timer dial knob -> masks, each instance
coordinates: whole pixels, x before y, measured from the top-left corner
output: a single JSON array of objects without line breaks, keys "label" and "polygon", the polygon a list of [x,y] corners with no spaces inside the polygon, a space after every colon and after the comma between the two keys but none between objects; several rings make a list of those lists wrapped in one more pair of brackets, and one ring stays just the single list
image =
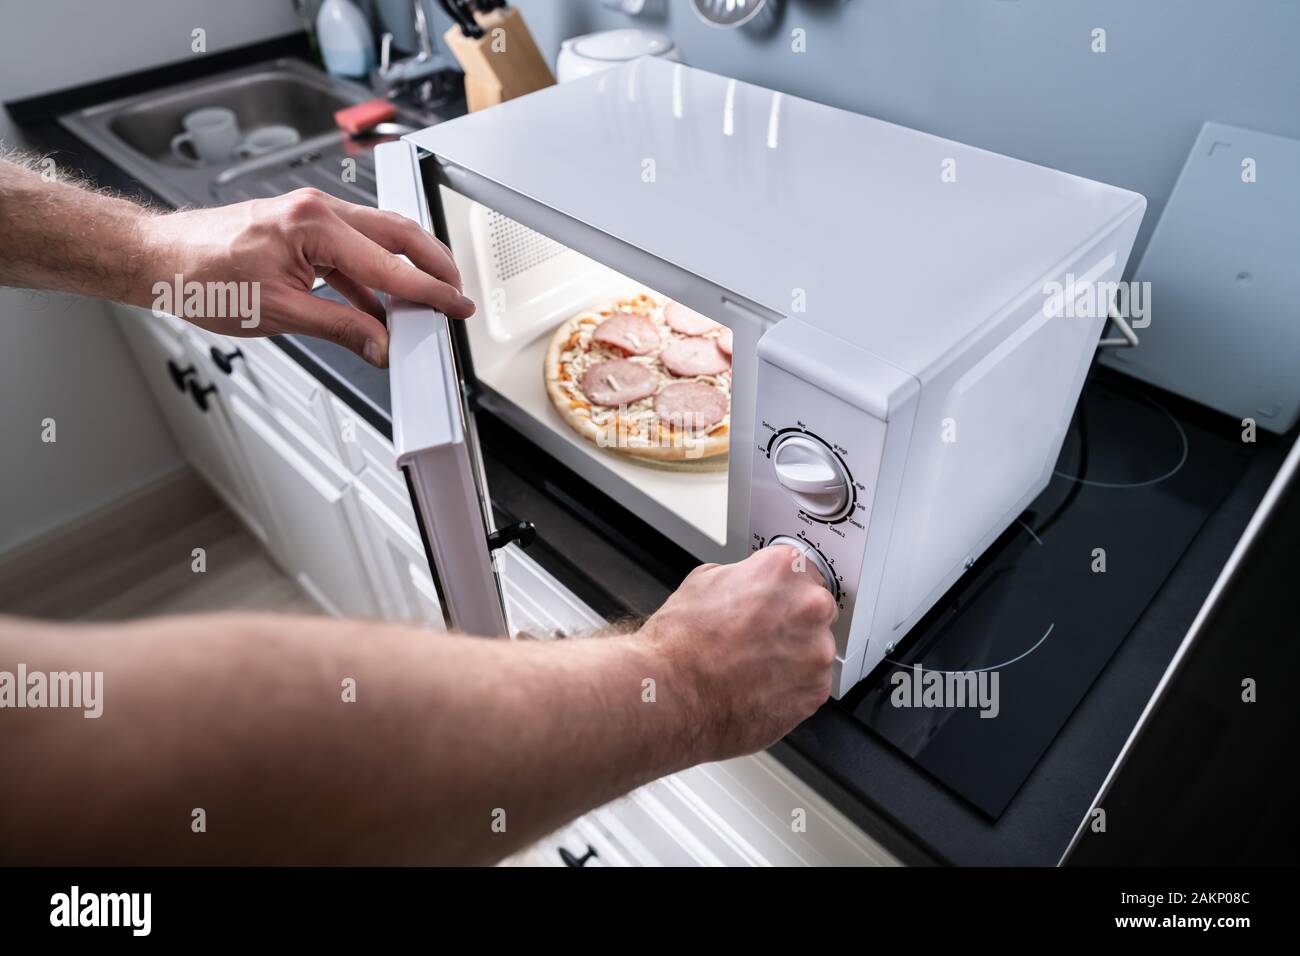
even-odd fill
[{"label": "timer dial knob", "polygon": [[792,496],[803,511],[812,516],[833,521],[848,513],[852,500],[849,477],[840,461],[828,447],[813,438],[800,434],[790,434],[780,438],[773,449],[772,458],[777,480]]},{"label": "timer dial knob", "polygon": [[821,582],[835,598],[839,600],[839,591],[835,576],[829,564],[819,551],[808,542],[797,537],[786,535],[776,535],[767,542],[767,546],[786,545],[796,548],[804,555],[806,562],[816,568],[821,577]]}]

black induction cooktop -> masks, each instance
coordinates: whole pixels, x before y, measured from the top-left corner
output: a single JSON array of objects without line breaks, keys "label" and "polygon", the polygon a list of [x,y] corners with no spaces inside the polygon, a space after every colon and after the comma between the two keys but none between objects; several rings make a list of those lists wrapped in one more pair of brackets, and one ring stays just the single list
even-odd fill
[{"label": "black induction cooktop", "polygon": [[1250,453],[1238,436],[1214,432],[1180,417],[1155,398],[1108,376],[1094,374],[1087,384],[1048,487],[870,676],[836,705],[993,820],[1000,816],[1170,573],[1201,526],[1241,476]]}]

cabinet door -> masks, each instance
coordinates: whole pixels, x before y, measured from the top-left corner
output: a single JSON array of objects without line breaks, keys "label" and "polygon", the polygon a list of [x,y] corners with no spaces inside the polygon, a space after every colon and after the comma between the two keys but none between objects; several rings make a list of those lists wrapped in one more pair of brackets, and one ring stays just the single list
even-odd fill
[{"label": "cabinet door", "polygon": [[413,520],[405,520],[364,482],[377,482],[375,476],[363,473],[362,480],[357,486],[363,524],[371,551],[377,586],[385,617],[389,619],[430,625],[442,630],[444,619],[416,525]]},{"label": "cabinet door", "polygon": [[277,534],[272,547],[284,566],[322,607],[334,614],[373,616],[378,612],[371,581],[352,527],[361,525],[355,491],[341,469],[311,455],[307,443],[293,435],[292,424],[271,418],[267,410],[236,389],[227,398],[231,421],[253,480],[273,513]]},{"label": "cabinet door", "polygon": [[[115,305],[120,327],[175,439],[192,465],[209,482],[241,520],[263,541],[268,540],[262,514],[239,460],[239,450],[229,430],[218,393],[205,391],[214,384],[206,369],[187,348],[183,335],[146,310]],[[197,400],[190,386],[201,392]]]}]

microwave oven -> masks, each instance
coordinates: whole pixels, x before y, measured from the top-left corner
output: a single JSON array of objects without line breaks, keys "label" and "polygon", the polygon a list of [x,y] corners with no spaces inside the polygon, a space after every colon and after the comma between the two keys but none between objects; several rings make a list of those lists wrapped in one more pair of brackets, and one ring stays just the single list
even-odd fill
[{"label": "microwave oven", "polygon": [[[838,699],[874,668],[1040,492],[1050,477],[1106,319],[1104,308],[1055,314],[1051,291],[1119,281],[1146,205],[1136,193],[667,61],[646,58],[431,127],[375,149],[379,206],[412,218],[451,247],[477,314],[460,324],[427,307],[393,298],[387,303],[394,438],[448,625],[473,634],[509,634],[493,554],[514,532],[496,529],[478,443],[477,417],[488,413],[566,467],[579,485],[603,496],[700,562],[732,562],[773,543],[793,544],[817,570],[838,601],[833,692]],[[579,312],[640,293],[658,308],[675,301],[730,329],[732,339],[729,449],[715,467],[664,468],[597,445],[567,425],[547,397],[542,365],[555,328]]]}]

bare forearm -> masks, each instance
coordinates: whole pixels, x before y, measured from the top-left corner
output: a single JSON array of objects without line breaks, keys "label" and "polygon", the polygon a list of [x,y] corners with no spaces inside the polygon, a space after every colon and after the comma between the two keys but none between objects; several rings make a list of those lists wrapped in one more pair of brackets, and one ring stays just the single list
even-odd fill
[{"label": "bare forearm", "polygon": [[129,201],[96,193],[64,179],[57,166],[29,168],[0,158],[0,284],[90,295],[138,303],[145,285],[143,273],[147,258],[143,249],[141,225],[153,213]]},{"label": "bare forearm", "polygon": [[[703,756],[693,739],[693,703],[646,638],[631,636],[541,644],[443,636],[400,626],[286,617],[170,618],[142,625],[67,630],[0,621],[0,669],[103,671],[103,717],[88,721],[79,712],[0,710],[0,779],[9,780],[0,817],[0,845],[13,861],[70,862],[471,862],[497,859],[589,808]],[[194,833],[194,810],[203,809],[207,832]]]},{"label": "bare forearm", "polygon": [[[51,176],[0,158],[0,284],[80,293],[170,312],[199,326],[225,335],[252,336],[299,333],[333,340],[381,368],[387,365],[387,334],[377,290],[431,306],[456,319],[473,314],[475,305],[461,293],[461,278],[448,248],[409,218],[345,202],[317,190],[301,189],[273,199],[253,200],[220,207],[159,214],[62,180],[56,166]],[[335,289],[348,304],[311,295],[318,276]]]}]

